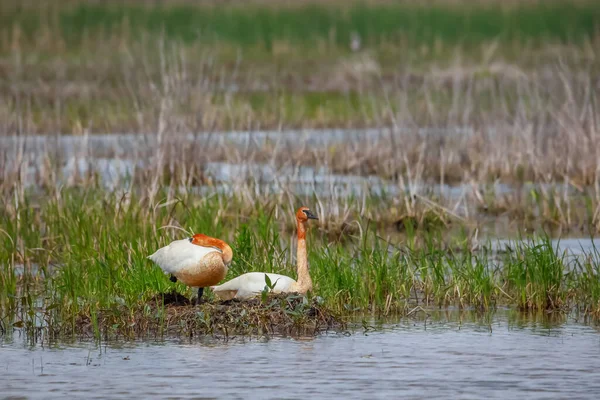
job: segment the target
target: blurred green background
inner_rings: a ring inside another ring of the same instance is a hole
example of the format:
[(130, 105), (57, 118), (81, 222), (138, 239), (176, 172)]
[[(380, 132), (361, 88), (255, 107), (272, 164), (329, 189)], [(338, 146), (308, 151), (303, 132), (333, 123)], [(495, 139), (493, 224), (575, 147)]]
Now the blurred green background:
[[(0, 115), (6, 116), (5, 130), (25, 129), (30, 132), (81, 132), (146, 131), (156, 129), (157, 98), (173, 97), (175, 104), (170, 110), (190, 129), (255, 129), (279, 127), (348, 127), (389, 125), (400, 105), (389, 98), (402, 91), (418, 123), (435, 125), (442, 122), (422, 116), (426, 107), (418, 83), (430, 77), (452, 78), (464, 73), (473, 79), (535, 73), (558, 62), (596, 72), (600, 14), (600, 1), (468, 1), (464, 0), (347, 2), (339, 0), (317, 1), (106, 1), (5, 1), (0, 6)], [(452, 95), (441, 87), (426, 99), (440, 107), (442, 114)], [(490, 94), (480, 93), (476, 102), (490, 110)], [(517, 96), (509, 93), (508, 107)]]

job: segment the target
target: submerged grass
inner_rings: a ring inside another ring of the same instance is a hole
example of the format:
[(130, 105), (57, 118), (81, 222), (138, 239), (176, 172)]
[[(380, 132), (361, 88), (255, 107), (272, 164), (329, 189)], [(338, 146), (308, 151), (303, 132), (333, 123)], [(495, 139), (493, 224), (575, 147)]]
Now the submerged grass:
[[(469, 240), (445, 240), (438, 234), (410, 233), (403, 242), (394, 244), (382, 239), (374, 229), (365, 228), (361, 235), (331, 241), (325, 225), (317, 226), (309, 233), (309, 261), (315, 287), (307, 302), (301, 298), (281, 298), (247, 305), (214, 303), (209, 290), (209, 304), (200, 307), (163, 305), (159, 297), (174, 290), (190, 299), (193, 291), (173, 282), (145, 257), (173, 239), (186, 237), (185, 230), (210, 234), (230, 241), (234, 252), (234, 261), (227, 279), (248, 271), (278, 272), (295, 277), (292, 233), (288, 224), (293, 208), (268, 201), (241, 208), (243, 200), (218, 196), (199, 198), (191, 196), (154, 203), (132, 194), (126, 205), (114, 194), (90, 190), (84, 192), (66, 189), (41, 197), (30, 194), (0, 211), (2, 228), (0, 256), (2, 283), (0, 295), (1, 325), (5, 332), (22, 326), (48, 335), (75, 334), (130, 337), (139, 335), (180, 333), (191, 334), (289, 333), (330, 327), (336, 320), (334, 315), (357, 311), (383, 315), (406, 312), (418, 306), (438, 307), (455, 306), (488, 310), (505, 305), (536, 311), (581, 311), (587, 315), (600, 316), (599, 253), (592, 249), (576, 260), (557, 254), (549, 239), (517, 243), (505, 253), (493, 253), (485, 248), (476, 251)], [(305, 205), (316, 200), (304, 199)]]

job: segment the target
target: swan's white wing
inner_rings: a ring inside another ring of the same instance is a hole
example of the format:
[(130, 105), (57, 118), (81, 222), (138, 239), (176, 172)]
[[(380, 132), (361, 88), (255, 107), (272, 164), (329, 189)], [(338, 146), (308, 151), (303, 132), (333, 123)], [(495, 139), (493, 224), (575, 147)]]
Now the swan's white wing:
[(206, 255), (213, 252), (221, 252), (217, 249), (212, 247), (205, 247), (194, 244), (189, 241), (189, 239), (175, 240), (168, 245), (159, 249), (153, 254), (148, 257), (151, 260), (157, 264), (161, 269), (167, 273), (175, 273), (179, 271), (184, 270), (197, 263)]
[(271, 281), (271, 284), (274, 285), (273, 292), (276, 293), (289, 291), (290, 286), (296, 281), (288, 276), (273, 273), (251, 272), (239, 276), (221, 285), (211, 287), (214, 292), (223, 292), (234, 291), (238, 293), (235, 296), (236, 298), (243, 299), (252, 297), (261, 292), (264, 288), (266, 284), (265, 275), (267, 275)]

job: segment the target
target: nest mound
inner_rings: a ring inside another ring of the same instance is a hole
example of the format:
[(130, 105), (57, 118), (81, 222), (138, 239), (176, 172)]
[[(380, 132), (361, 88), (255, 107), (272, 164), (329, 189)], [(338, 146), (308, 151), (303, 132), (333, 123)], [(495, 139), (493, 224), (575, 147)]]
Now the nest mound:
[(204, 302), (199, 305), (182, 295), (174, 292), (157, 295), (138, 310), (105, 310), (98, 315), (97, 324), (93, 324), (88, 316), (80, 316), (76, 325), (79, 334), (100, 334), (107, 339), (121, 336), (132, 338), (146, 338), (156, 336), (185, 336), (190, 337), (211, 336), (217, 338), (228, 339), (238, 336), (285, 336), (300, 337), (313, 336), (329, 331), (342, 331), (346, 329), (345, 323), (334, 313), (326, 308), (316, 299), (294, 294), (283, 295), (279, 294), (270, 294), (264, 298), (258, 298), (244, 301), (236, 300)]

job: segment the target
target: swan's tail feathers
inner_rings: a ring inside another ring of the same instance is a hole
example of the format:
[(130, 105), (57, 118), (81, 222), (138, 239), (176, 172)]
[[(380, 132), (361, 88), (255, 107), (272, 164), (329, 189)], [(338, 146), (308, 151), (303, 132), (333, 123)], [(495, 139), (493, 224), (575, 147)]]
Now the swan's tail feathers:
[(157, 251), (152, 254), (147, 256), (146, 258), (153, 261), (156, 261), (156, 257), (158, 253), (158, 251)]

